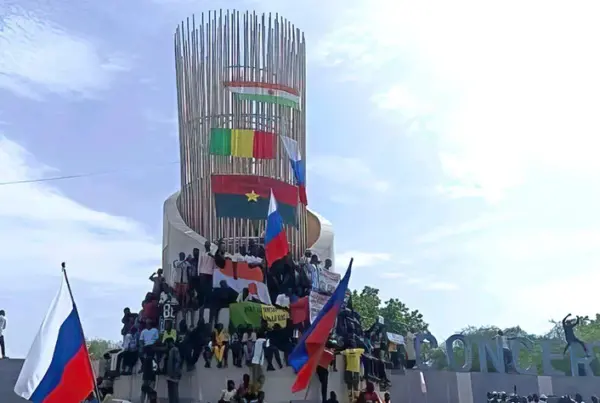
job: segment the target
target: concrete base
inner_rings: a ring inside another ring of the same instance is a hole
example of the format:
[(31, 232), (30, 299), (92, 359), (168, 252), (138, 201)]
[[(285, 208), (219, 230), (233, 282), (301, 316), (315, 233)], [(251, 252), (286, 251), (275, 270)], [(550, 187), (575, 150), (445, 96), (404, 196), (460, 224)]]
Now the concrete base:
[(2, 359), (0, 362), (0, 402), (5, 403), (22, 403), (27, 402), (26, 400), (21, 398), (14, 393), (14, 386), (17, 380), (24, 361), (23, 359)]
[[(392, 384), (390, 391), (392, 399), (406, 401), (410, 403), (475, 403), (485, 401), (487, 391), (504, 391), (511, 394), (516, 385), (517, 393), (522, 395), (533, 394), (559, 395), (581, 393), (585, 400), (590, 400), (591, 395), (597, 393), (599, 377), (543, 376), (485, 373), (462, 373), (443, 371), (423, 371), (426, 394), (421, 383), (421, 376), (419, 370), (407, 370), (405, 374), (392, 373), (390, 376)], [(247, 368), (230, 367), (225, 369), (212, 368), (208, 369), (200, 368), (190, 373), (186, 373), (180, 384), (181, 403), (216, 402), (228, 379), (234, 380), (239, 385), (244, 374), (249, 372)], [(263, 389), (266, 394), (266, 401), (270, 403), (282, 403), (305, 400), (306, 391), (295, 394), (290, 392), (295, 376), (290, 368), (265, 373), (266, 381)], [(14, 395), (13, 389), (24, 360), (0, 360), (0, 403), (22, 403), (26, 401)], [(114, 383), (115, 397), (138, 403), (140, 399), (141, 375), (119, 377)], [(337, 392), (339, 402), (348, 402), (342, 372), (330, 372), (328, 390)], [(313, 402), (320, 402), (320, 384), (315, 377), (312, 381), (306, 400)], [(166, 382), (163, 376), (158, 378), (158, 392), (162, 402), (167, 402)], [(343, 369), (343, 360), (338, 356), (337, 367)]]

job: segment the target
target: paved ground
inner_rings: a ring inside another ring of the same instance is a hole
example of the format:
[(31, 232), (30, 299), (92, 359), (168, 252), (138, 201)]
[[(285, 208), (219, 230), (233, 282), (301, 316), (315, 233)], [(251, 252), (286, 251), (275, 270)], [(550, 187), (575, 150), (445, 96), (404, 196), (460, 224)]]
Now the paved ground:
[(20, 359), (5, 359), (0, 361), (0, 402), (5, 403), (22, 403), (27, 401), (15, 395), (13, 389), (21, 368), (23, 364), (24, 360)]

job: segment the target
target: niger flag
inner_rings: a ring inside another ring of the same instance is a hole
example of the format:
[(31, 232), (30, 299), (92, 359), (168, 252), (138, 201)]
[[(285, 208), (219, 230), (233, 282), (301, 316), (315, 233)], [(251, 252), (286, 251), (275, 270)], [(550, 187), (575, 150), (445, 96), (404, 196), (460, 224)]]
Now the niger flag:
[(278, 203), (278, 211), (286, 225), (297, 225), (298, 187), (279, 180), (267, 177), (252, 175), (212, 175), (211, 180), (212, 192), (214, 196), (216, 212), (217, 217), (223, 217), (242, 218), (258, 220), (266, 220), (268, 214), (269, 200), (271, 188)]

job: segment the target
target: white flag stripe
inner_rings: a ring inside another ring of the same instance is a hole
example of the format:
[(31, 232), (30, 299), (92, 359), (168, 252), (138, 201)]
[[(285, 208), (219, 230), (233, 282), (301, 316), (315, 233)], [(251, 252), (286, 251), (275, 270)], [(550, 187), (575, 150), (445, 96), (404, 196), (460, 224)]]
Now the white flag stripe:
[(257, 87), (227, 87), (233, 92), (242, 94), (257, 95), (261, 95), (277, 97), (287, 99), (294, 102), (298, 104), (300, 103), (300, 97), (298, 96), (282, 90)]
[(48, 371), (51, 364), (57, 343), (60, 329), (65, 321), (73, 311), (73, 304), (65, 280), (63, 278), (59, 292), (54, 298), (29, 351), (17, 381), (14, 387), (14, 392), (18, 395), (26, 399), (30, 398)]
[(293, 161), (297, 161), (301, 160), (300, 152), (299, 149), (297, 141), (286, 136), (282, 136), (280, 137), (282, 141), (287, 154), (289, 158)]

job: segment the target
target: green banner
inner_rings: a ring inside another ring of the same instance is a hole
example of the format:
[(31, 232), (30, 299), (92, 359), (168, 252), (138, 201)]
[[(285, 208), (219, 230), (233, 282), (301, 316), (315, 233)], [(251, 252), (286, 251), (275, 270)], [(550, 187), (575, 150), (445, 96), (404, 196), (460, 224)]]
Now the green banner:
[(279, 323), (284, 328), (289, 315), (286, 310), (276, 308), (272, 306), (249, 302), (240, 303), (230, 304), (229, 308), (231, 324), (236, 328), (241, 325), (246, 326), (250, 325), (254, 328), (259, 328), (263, 318), (267, 321), (269, 328), (272, 328), (275, 323)]

